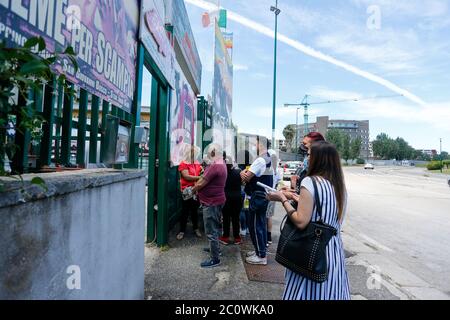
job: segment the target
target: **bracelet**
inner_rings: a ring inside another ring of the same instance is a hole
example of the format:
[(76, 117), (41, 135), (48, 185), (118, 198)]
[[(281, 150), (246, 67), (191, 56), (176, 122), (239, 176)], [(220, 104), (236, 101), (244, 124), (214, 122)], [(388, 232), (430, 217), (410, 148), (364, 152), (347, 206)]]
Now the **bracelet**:
[(289, 200), (287, 198), (286, 200), (282, 202), (283, 207), (285, 203), (285, 202), (289, 202)]

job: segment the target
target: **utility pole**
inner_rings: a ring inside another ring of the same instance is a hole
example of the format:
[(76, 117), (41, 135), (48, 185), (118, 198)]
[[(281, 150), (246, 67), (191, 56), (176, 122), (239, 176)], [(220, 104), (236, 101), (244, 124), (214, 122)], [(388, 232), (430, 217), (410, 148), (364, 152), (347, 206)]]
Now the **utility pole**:
[(272, 148), (275, 148), (275, 125), (276, 119), (275, 121), (276, 111), (276, 88), (277, 66), (277, 27), (278, 15), (279, 15), (281, 11), (278, 7), (278, 0), (276, 0), (276, 2), (275, 7), (271, 6), (270, 10), (275, 13), (275, 24), (274, 57), (274, 66), (273, 87), (273, 103), (272, 124)]
[(298, 123), (298, 112), (300, 108), (298, 107), (297, 106), (296, 113), (296, 139), (295, 150), (296, 158), (297, 160), (298, 148), (298, 130), (299, 132)]
[(442, 138), (440, 138), (440, 155), (441, 163), (440, 170), (442, 174), (443, 172), (443, 164), (442, 149)]

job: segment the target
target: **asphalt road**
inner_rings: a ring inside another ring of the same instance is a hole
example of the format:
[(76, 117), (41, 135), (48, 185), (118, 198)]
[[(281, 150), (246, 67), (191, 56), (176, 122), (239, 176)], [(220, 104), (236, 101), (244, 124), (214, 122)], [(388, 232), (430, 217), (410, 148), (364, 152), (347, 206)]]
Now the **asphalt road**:
[[(447, 176), (427, 173), (425, 169), (402, 167), (377, 167), (373, 170), (365, 170), (360, 167), (350, 167), (344, 169), (349, 198), (346, 219), (344, 226), (344, 247), (353, 255), (349, 260), (349, 264), (366, 268), (367, 275), (375, 274), (375, 278), (394, 295), (403, 299), (450, 299), (450, 189), (447, 183)], [(366, 287), (374, 286), (368, 278)]]

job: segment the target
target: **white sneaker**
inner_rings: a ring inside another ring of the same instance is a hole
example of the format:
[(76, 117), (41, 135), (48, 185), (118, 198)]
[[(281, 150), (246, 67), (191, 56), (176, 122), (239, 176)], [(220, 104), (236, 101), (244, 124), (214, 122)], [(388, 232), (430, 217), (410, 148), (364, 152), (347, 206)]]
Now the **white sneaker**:
[(254, 251), (250, 251), (246, 253), (246, 257), (249, 257), (257, 255), (256, 254), (256, 252)]
[(244, 237), (246, 236), (247, 232), (245, 229), (240, 229), (240, 235)]
[(246, 262), (250, 264), (257, 265), (267, 265), (267, 258), (261, 258), (256, 255), (249, 257), (246, 258)]

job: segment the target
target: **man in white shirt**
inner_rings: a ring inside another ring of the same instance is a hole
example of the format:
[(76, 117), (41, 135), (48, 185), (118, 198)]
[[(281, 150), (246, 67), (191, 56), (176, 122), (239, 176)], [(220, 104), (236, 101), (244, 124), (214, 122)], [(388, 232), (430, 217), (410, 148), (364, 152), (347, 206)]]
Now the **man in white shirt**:
[(265, 137), (257, 137), (257, 150), (259, 157), (253, 163), (249, 169), (241, 172), (241, 176), (242, 182), (246, 185), (245, 190), (246, 194), (250, 197), (249, 216), (249, 224), (248, 226), (255, 251), (247, 254), (246, 262), (250, 264), (267, 265), (267, 250), (266, 246), (267, 242), (267, 217), (266, 219), (267, 207), (269, 202), (266, 198), (266, 194), (265, 189), (256, 184), (260, 182), (270, 187), (273, 187), (273, 170), (271, 161), (271, 157), (267, 150), (270, 148), (270, 143)]

